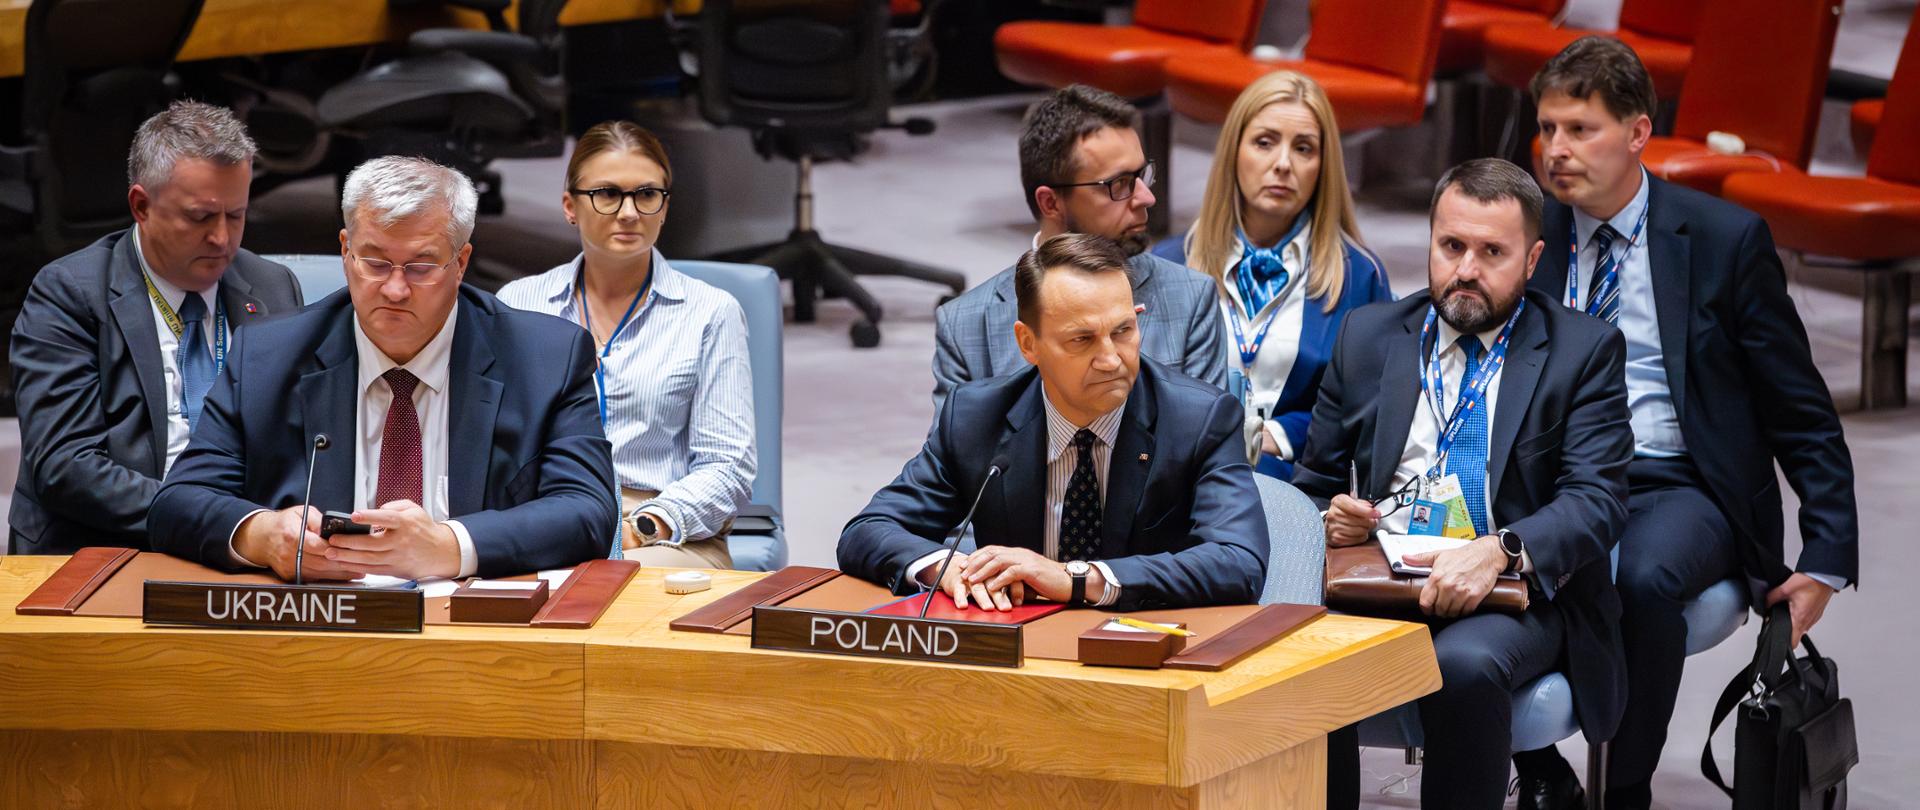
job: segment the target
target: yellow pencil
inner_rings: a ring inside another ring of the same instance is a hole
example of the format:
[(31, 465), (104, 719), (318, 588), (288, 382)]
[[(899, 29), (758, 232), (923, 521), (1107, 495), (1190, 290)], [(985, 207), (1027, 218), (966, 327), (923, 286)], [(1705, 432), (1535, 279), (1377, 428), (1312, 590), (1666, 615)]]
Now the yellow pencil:
[(1130, 617), (1123, 617), (1113, 619), (1118, 623), (1138, 629), (1187, 637), (1195, 637), (1196, 633), (1182, 628), (1150, 622)]

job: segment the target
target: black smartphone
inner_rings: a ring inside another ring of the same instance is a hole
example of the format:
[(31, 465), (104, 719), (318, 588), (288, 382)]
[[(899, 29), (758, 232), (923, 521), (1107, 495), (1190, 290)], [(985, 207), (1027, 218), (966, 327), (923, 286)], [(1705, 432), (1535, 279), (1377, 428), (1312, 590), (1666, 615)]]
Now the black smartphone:
[(320, 534), (321, 538), (327, 538), (337, 534), (371, 534), (372, 527), (366, 524), (354, 522), (350, 514), (334, 511), (326, 511), (323, 516)]

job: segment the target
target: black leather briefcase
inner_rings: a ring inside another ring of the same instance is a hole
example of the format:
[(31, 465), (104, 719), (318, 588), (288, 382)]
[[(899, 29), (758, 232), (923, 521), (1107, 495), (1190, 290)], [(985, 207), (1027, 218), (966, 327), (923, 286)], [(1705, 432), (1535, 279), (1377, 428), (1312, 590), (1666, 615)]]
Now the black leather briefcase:
[[(1807, 655), (1797, 657), (1791, 648), (1791, 617), (1784, 601), (1771, 610), (1761, 632), (1754, 661), (1728, 684), (1716, 705), (1701, 763), (1702, 773), (1731, 797), (1733, 810), (1840, 810), (1848, 805), (1845, 777), (1859, 759), (1851, 701), (1840, 697), (1836, 662), (1821, 656), (1809, 635), (1801, 639)], [(1711, 737), (1728, 715), (1737, 711), (1733, 786), (1726, 785), (1713, 758)]]

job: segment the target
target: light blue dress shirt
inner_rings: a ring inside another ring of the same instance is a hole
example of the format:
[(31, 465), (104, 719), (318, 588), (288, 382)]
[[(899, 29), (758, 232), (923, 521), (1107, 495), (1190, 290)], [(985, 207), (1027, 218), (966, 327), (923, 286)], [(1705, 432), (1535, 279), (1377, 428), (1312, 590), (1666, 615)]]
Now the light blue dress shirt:
[[(1643, 226), (1631, 245), (1627, 244), (1648, 205), (1649, 187), (1644, 168), (1637, 194), (1607, 222), (1617, 234), (1611, 249), (1620, 258), (1618, 326), (1627, 343), (1625, 376), (1637, 457), (1674, 457), (1687, 454), (1665, 368), (1648, 247), (1649, 229)], [(1575, 208), (1573, 214), (1578, 243), (1578, 308), (1585, 312), (1588, 292), (1602, 260), (1591, 238), (1603, 222)]]
[[(611, 443), (616, 474), (623, 487), (660, 492), (643, 510), (667, 520), (676, 543), (715, 537), (749, 500), (756, 470), (755, 427), (746, 322), (742, 308), (730, 294), (676, 271), (656, 249), (652, 255), (652, 288), (630, 322), (612, 337), (605, 360), (607, 436)], [(582, 257), (541, 274), (511, 282), (499, 291), (498, 299), (516, 308), (554, 315), (581, 324), (574, 288)]]

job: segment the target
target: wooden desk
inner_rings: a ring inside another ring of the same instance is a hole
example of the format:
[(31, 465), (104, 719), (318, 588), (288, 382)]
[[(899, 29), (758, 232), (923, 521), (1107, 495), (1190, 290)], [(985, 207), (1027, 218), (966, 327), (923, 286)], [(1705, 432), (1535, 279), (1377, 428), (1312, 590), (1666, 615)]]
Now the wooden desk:
[[(482, 30), (488, 27), (482, 14), (461, 10), (415, 9), (399, 15), (388, 9), (388, 0), (208, 0), (179, 56), (181, 61), (319, 49), (399, 41), (418, 28), (452, 25)], [(564, 26), (660, 17), (667, 0), (570, 0), (559, 18)], [(0, 78), (18, 76), (23, 73), (25, 21), (30, 0), (0, 0)], [(696, 13), (698, 0), (672, 0), (677, 13)], [(517, 11), (509, 10), (508, 19), (515, 20)]]
[(1439, 688), (1439, 674), (1424, 626), (1350, 617), (1326, 616), (1221, 673), (1101, 669), (1042, 659), (1008, 670), (758, 651), (744, 637), (672, 632), (667, 621), (761, 575), (717, 571), (714, 591), (686, 596), (664, 594), (661, 569), (645, 569), (592, 631), (430, 626), (418, 636), (150, 629), (133, 620), (14, 615), (13, 607), (65, 558), (0, 557), (0, 806), (204, 806), (743, 807), (777, 806), (1322, 808), (1326, 732)]

